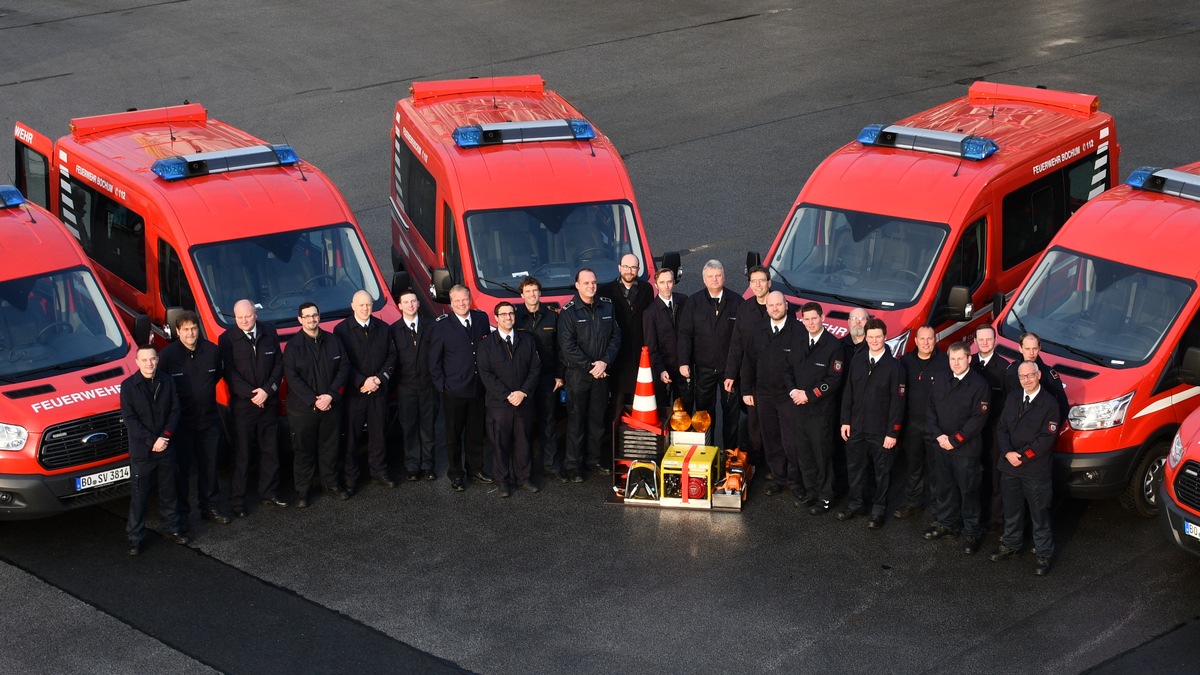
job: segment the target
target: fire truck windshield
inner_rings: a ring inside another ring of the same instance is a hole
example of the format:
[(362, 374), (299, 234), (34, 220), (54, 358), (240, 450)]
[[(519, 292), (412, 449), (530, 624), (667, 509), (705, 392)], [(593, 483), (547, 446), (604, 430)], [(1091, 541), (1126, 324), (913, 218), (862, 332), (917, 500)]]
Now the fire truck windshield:
[(547, 291), (573, 289), (574, 275), (580, 267), (589, 267), (594, 270), (601, 284), (616, 279), (619, 259), (626, 254), (636, 255), (641, 263), (641, 278), (647, 278), (642, 246), (639, 239), (633, 208), (627, 202), (604, 202), (529, 207), (471, 213), (466, 218), (467, 239), (479, 286), (485, 292), (495, 295), (516, 295), (515, 289), (523, 277), (530, 275), (537, 277)]
[(357, 290), (366, 290), (375, 300), (373, 311), (381, 309), (385, 301), (362, 243), (352, 225), (342, 224), (318, 229), (283, 232), (195, 247), (192, 253), (204, 291), (218, 320), (225, 326), (234, 325), (233, 306), (240, 299), (250, 299), (258, 308), (258, 318), (275, 325), (296, 325), (299, 305), (309, 301), (318, 304), (324, 320), (350, 315), (350, 299)]
[(827, 296), (870, 307), (897, 308), (913, 304), (921, 294), (929, 278), (933, 265), (947, 237), (948, 228), (943, 225), (868, 213), (800, 205), (786, 228), (771, 263), (773, 275), (781, 275), (791, 286), (804, 293)]
[(128, 348), (118, 323), (91, 272), (84, 267), (44, 275), (0, 282), (0, 379), (6, 382), (26, 381), (51, 370), (68, 371), (122, 358)]

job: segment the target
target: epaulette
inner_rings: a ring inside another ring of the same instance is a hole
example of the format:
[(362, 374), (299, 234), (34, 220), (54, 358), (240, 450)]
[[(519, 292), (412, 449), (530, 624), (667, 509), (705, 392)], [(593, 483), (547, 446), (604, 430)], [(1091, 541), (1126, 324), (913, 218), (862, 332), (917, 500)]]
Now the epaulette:
[(435, 322), (439, 322), (444, 320), (450, 315), (448, 314), (443, 314), (438, 316), (435, 320)]
[(574, 300), (570, 300), (561, 308), (564, 310), (571, 308), (574, 304)]
[(612, 302), (609, 298), (601, 296), (597, 296), (597, 300), (611, 304)]

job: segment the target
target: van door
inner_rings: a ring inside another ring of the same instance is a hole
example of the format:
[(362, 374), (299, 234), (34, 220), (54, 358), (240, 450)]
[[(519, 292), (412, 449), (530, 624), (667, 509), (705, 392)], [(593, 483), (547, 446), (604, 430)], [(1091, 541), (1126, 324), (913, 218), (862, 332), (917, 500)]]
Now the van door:
[[(937, 328), (937, 338), (939, 342), (949, 339), (958, 340), (968, 326), (983, 322), (986, 314), (989, 321), (993, 318), (987, 315), (989, 296), (994, 284), (984, 284), (987, 277), (988, 243), (988, 217), (982, 214), (974, 219), (948, 253), (949, 257), (929, 323)], [(978, 309), (971, 319), (954, 322), (956, 318), (950, 316), (948, 304), (951, 289), (955, 286), (963, 286), (969, 289), (973, 306)]]
[(35, 131), (21, 123), (17, 122), (14, 129), (15, 145), (15, 154), (16, 186), (28, 200), (52, 211), (50, 204), (50, 158), (53, 153), (53, 140)]

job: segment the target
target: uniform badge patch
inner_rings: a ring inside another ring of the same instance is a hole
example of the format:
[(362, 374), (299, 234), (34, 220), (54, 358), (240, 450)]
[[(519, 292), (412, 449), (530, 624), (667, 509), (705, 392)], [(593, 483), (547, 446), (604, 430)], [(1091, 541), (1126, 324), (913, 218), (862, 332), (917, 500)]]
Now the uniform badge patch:
[(835, 372), (841, 372), (843, 367), (842, 360), (835, 359), (833, 362), (833, 368)]
[(987, 413), (988, 411), (989, 405), (987, 401), (980, 401), (979, 406), (981, 413)]
[(1051, 420), (1048, 424), (1048, 430), (1052, 433), (1057, 433), (1058, 429), (1057, 423)]
[(906, 385), (904, 384), (900, 384), (898, 388), (898, 392), (901, 397), (904, 397), (906, 392)]

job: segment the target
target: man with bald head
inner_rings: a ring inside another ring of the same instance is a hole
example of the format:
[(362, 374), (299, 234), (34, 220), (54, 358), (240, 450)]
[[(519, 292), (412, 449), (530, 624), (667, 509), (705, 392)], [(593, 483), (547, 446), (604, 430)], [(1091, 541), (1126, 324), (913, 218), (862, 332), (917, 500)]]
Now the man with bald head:
[(218, 347), (225, 370), (225, 380), (229, 389), (231, 415), (234, 433), (234, 464), (231, 485), (232, 512), (237, 517), (246, 517), (246, 495), (249, 470), (253, 449), (258, 449), (258, 495), (263, 503), (285, 508), (289, 505), (279, 494), (279, 458), (277, 441), (278, 423), (278, 393), (283, 375), (283, 361), (278, 336), (273, 326), (257, 323), (257, 308), (249, 299), (241, 299), (234, 306), (235, 326), (226, 329), (219, 338)]
[(609, 367), (610, 404), (609, 417), (610, 421), (619, 417), (626, 403), (631, 402), (635, 388), (641, 350), (645, 343), (644, 337), (643, 316), (656, 294), (650, 285), (639, 278), (641, 267), (639, 258), (631, 253), (621, 257), (617, 278), (598, 289), (598, 294), (611, 299), (615, 318), (620, 329), (621, 338), (617, 358)]
[(373, 482), (386, 488), (395, 488), (396, 484), (389, 474), (384, 434), (386, 425), (388, 387), (394, 370), (396, 356), (388, 323), (371, 315), (375, 299), (364, 290), (358, 290), (351, 299), (352, 316), (346, 318), (335, 327), (333, 332), (342, 344), (349, 362), (349, 373), (346, 385), (344, 409), (346, 417), (344, 476), (347, 491), (353, 494), (357, 486), (360, 473), (358, 454), (365, 433), (367, 441), (367, 459)]

